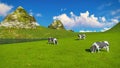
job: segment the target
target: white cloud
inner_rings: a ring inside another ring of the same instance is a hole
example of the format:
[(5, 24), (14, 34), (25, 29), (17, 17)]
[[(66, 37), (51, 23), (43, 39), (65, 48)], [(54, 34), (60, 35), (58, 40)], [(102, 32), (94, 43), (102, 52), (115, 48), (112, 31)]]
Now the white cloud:
[(102, 29), (101, 32), (104, 32), (110, 29), (111, 28), (106, 28), (106, 27)]
[(36, 14), (37, 17), (41, 17), (43, 15), (39, 13)]
[(110, 20), (114, 23), (118, 23), (119, 22), (118, 19), (112, 19)]
[[(89, 15), (91, 14), (87, 11), (84, 13), (80, 13), (80, 15), (78, 16), (76, 15), (72, 12), (70, 12), (70, 16), (69, 16), (66, 14), (65, 13), (57, 16), (54, 16), (53, 19), (56, 19), (61, 20), (61, 21), (67, 30), (68, 29), (73, 29), (78, 28), (76, 29), (86, 28), (84, 29), (88, 28), (91, 28), (98, 29), (96, 28), (100, 29), (98, 28), (102, 29), (100, 28), (110, 27), (114, 26), (117, 22), (118, 24), (118, 19), (115, 19), (115, 18), (107, 20), (104, 16), (102, 17), (97, 17), (93, 15), (95, 14)], [(89, 32), (89, 31), (90, 30), (86, 31)], [(84, 30), (83, 31), (84, 33)]]
[(62, 14), (58, 16), (54, 16), (53, 19), (57, 19), (61, 20), (64, 25), (65, 26), (69, 28), (69, 27), (73, 27), (75, 25), (74, 20), (70, 18), (65, 14)]
[[(58, 16), (54, 16), (53, 19), (57, 19), (61, 20), (64, 25), (66, 28), (70, 28), (79, 26), (92, 27), (98, 27), (96, 28), (101, 27), (104, 25), (98, 21), (98, 17), (95, 17), (93, 13), (91, 16), (87, 10), (85, 13), (81, 13), (79, 14), (81, 15), (77, 16), (72, 12), (70, 12), (70, 17), (66, 14), (62, 14)], [(102, 17), (103, 21), (107, 20), (103, 17), (103, 19)]]
[(94, 30), (95, 31), (89, 30), (81, 30), (78, 32), (98, 32)]
[(118, 9), (113, 11), (110, 13), (113, 15), (119, 14), (120, 13), (120, 9)]
[(101, 17), (102, 22), (105, 22), (106, 20), (106, 18), (105, 17)]
[(6, 16), (9, 11), (14, 7), (9, 5), (8, 5), (4, 3), (0, 3), (0, 16)]

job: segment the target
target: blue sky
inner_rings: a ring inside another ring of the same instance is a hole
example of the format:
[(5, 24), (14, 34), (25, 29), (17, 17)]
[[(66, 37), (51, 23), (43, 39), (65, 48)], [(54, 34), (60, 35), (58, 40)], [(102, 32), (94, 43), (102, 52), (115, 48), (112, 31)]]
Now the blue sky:
[(120, 22), (120, 0), (0, 0), (0, 21), (2, 21), (6, 15), (15, 10), (18, 6), (22, 6), (28, 13), (35, 17), (37, 21), (41, 26), (45, 26), (46, 27), (53, 22), (53, 20), (57, 19), (61, 20), (64, 25), (66, 29), (71, 29), (77, 32), (85, 32), (83, 31), (89, 32), (104, 31), (110, 28), (114, 25), (118, 23), (119, 20)]

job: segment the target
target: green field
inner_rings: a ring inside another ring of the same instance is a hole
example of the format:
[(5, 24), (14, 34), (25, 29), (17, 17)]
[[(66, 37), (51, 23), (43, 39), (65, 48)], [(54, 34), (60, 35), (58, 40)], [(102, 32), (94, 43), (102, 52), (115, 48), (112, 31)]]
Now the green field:
[[(120, 32), (120, 24), (119, 24), (113, 28), (109, 31), (100, 33), (85, 33), (87, 37), (86, 38), (85, 40), (77, 40), (77, 33), (61, 30), (55, 30), (44, 28), (42, 27), (35, 31), (34, 29), (28, 30), (20, 29), (22, 30), (11, 29), (12, 31), (12, 33), (7, 33), (3, 35), (2, 34), (2, 33), (7, 32), (9, 32), (9, 30), (1, 29), (1, 33), (0, 37), (3, 38), (11, 38), (15, 39), (20, 37), (21, 38), (42, 38), (46, 38), (50, 36), (59, 38), (58, 39), (58, 45), (47, 44), (47, 40), (46, 39), (42, 40), (37, 40), (30, 42), (23, 42), (7, 44), (0, 44), (0, 68), (119, 68), (120, 66), (120, 45), (120, 36), (119, 38)], [(88, 50), (93, 43), (97, 41), (103, 41), (106, 40), (110, 43), (110, 52), (105, 52), (107, 51), (103, 49), (99, 52), (101, 53), (90, 53)], [(14, 36), (11, 34), (15, 34)]]

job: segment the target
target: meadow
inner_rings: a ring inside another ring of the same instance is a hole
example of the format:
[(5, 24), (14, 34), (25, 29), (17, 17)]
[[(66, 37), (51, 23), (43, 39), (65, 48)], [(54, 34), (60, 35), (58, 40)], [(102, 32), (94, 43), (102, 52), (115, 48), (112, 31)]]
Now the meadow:
[[(50, 44), (47, 43), (47, 39), (23, 42), (16, 43), (0, 44), (0, 68), (119, 68), (120, 66), (120, 52), (119, 54), (120, 48), (120, 36), (119, 38), (120, 32), (118, 31), (113, 31), (116, 30), (120, 30), (116, 28), (114, 29), (110, 29), (112, 30), (106, 32), (90, 33), (85, 33), (87, 37), (86, 38), (85, 40), (78, 40), (77, 33), (65, 31), (63, 30), (54, 30), (48, 29), (43, 31), (36, 31), (36, 34), (33, 29), (33, 33), (31, 29), (28, 34), (29, 35), (25, 35), (28, 33), (25, 31), (20, 30), (22, 31), (13, 30), (17, 35), (17, 31), (21, 38), (23, 37), (23, 35), (27, 38), (34, 38), (32, 37), (39, 38), (46, 38), (50, 36), (57, 37), (58, 39), (58, 45), (54, 45)], [(110, 43), (110, 50), (109, 54), (106, 50), (103, 49), (99, 52), (101, 53), (93, 53), (93, 54), (89, 52), (89, 49), (92, 44), (97, 41), (103, 41), (106, 40)], [(7, 38), (5, 34), (4, 36), (2, 36), (4, 39)], [(10, 34), (8, 33), (10, 38), (12, 37), (12, 34)], [(13, 37), (13, 39), (15, 39), (14, 36)], [(40, 28), (38, 29), (43, 29), (41, 28)], [(6, 32), (9, 32), (7, 31), (6, 29)], [(118, 25), (117, 27), (119, 27)]]

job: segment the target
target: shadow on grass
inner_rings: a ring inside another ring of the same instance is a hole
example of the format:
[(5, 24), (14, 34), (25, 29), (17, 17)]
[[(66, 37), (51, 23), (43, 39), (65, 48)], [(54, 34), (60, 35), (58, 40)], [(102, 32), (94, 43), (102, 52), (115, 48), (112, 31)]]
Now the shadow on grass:
[(90, 52), (90, 49), (85, 49), (86, 52)]
[(16, 43), (27, 42), (38, 41), (47, 40), (47, 38), (39, 38), (37, 39), (0, 39), (0, 44), (9, 44)]
[(85, 39), (81, 39), (75, 38), (77, 39), (74, 39), (80, 41), (78, 40), (83, 40)]
[(75, 38), (77, 39), (74, 40), (81, 40), (79, 39)]
[[(100, 49), (100, 52), (108, 52), (104, 49)], [(85, 49), (86, 52), (91, 52), (90, 49)], [(97, 50), (97, 52), (98, 52), (98, 51)]]

